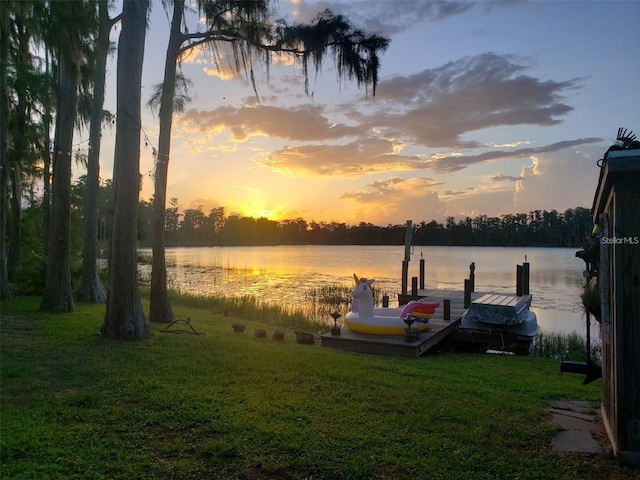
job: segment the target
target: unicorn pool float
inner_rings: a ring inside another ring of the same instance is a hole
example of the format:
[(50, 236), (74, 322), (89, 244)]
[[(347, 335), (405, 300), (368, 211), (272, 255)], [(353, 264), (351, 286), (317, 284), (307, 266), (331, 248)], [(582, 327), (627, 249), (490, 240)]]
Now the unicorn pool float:
[(417, 301), (413, 300), (404, 306), (397, 308), (374, 308), (373, 295), (371, 289), (375, 279), (359, 278), (354, 274), (356, 285), (351, 294), (353, 299), (351, 310), (345, 317), (345, 323), (350, 330), (354, 332), (377, 335), (404, 335), (409, 327), (413, 330), (422, 331), (428, 329), (428, 322), (439, 305), (439, 302), (429, 302), (422, 299)]

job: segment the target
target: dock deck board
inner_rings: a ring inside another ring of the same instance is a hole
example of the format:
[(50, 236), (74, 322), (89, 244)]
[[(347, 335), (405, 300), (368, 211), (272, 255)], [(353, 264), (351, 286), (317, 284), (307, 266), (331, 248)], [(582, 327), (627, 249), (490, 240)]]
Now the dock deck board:
[[(460, 322), (465, 309), (463, 302), (464, 293), (461, 291), (435, 290), (420, 290), (420, 295), (434, 301), (439, 301), (440, 305), (429, 321), (429, 328), (421, 333), (419, 339), (412, 342), (407, 342), (403, 335), (389, 336), (363, 334), (351, 331), (346, 327), (341, 327), (341, 335), (322, 334), (321, 339), (321, 346), (353, 352), (377, 354), (390, 356), (417, 357), (422, 355), (439, 343), (449, 335), (455, 331)], [(450, 321), (443, 320), (443, 310), (444, 299), (450, 299)], [(471, 296), (472, 301), (486, 294), (474, 291)]]

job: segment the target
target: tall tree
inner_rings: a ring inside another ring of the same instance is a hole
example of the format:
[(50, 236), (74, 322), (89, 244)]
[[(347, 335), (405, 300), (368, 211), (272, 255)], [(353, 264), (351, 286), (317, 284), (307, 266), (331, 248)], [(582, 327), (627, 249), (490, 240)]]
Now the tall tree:
[(19, 268), (21, 261), (21, 223), (23, 191), (25, 182), (29, 177), (37, 176), (38, 150), (37, 145), (41, 143), (41, 132), (36, 120), (36, 104), (41, 90), (42, 76), (37, 73), (36, 63), (37, 59), (33, 54), (33, 42), (38, 40), (37, 32), (39, 4), (32, 2), (4, 2), (8, 8), (8, 47), (10, 52), (8, 58), (11, 74), (5, 93), (9, 94), (11, 109), (7, 112), (8, 124), (7, 169), (5, 174), (10, 186), (10, 215), (7, 260), (7, 270), (10, 281)]
[(93, 37), (95, 25), (95, 10), (91, 2), (84, 0), (50, 3), (50, 42), (55, 45), (55, 53), (58, 59), (58, 103), (54, 144), (54, 154), (51, 217), (47, 257), (47, 269), (44, 292), (40, 308), (45, 311), (60, 312), (69, 312), (75, 309), (71, 282), (70, 265), (70, 206), (72, 153), (78, 94), (81, 79), (81, 68)]
[(42, 103), (43, 93), (49, 89), (51, 84), (47, 75), (42, 73), (39, 65), (43, 62), (34, 53), (42, 44), (42, 23), (48, 17), (45, 2), (26, 2), (4, 1), (2, 5), (2, 85), (3, 106), (0, 115), (3, 141), (0, 178), (1, 215), (4, 220), (1, 228), (5, 231), (0, 248), (3, 265), (1, 275), (10, 281), (20, 269), (23, 249), (22, 228), (23, 201), (25, 197), (25, 187), (33, 193), (34, 179), (40, 176), (40, 157), (43, 147), (42, 128), (38, 120), (38, 107)]
[(8, 2), (2, 1), (0, 5), (0, 299), (8, 299), (13, 297), (7, 270), (6, 216), (7, 208), (8, 137), (8, 127), (9, 105), (7, 81), (7, 72), (9, 61), (9, 13)]
[(288, 25), (282, 21), (274, 21), (269, 0), (238, 1), (234, 0), (198, 0), (199, 12), (204, 15), (206, 31), (191, 33), (182, 31), (185, 9), (185, 0), (173, 0), (173, 12), (170, 37), (167, 51), (159, 114), (160, 127), (155, 176), (153, 215), (152, 265), (150, 319), (157, 322), (169, 322), (175, 319), (167, 296), (165, 253), (165, 212), (168, 166), (170, 155), (171, 130), (176, 88), (176, 72), (178, 63), (182, 55), (194, 48), (206, 45), (216, 50), (219, 44), (232, 44), (237, 71), (248, 71), (255, 91), (252, 60), (256, 56), (268, 66), (271, 54), (287, 54), (302, 61), (306, 92), (308, 90), (308, 64), (310, 60), (318, 70), (326, 54), (331, 52), (340, 79), (355, 79), (358, 85), (372, 86), (374, 95), (378, 78), (379, 54), (387, 49), (389, 39), (375, 35), (368, 35), (354, 28), (345, 17), (325, 11), (310, 25)]
[(15, 100), (12, 116), (12, 147), (10, 151), (8, 175), (11, 193), (10, 198), (10, 227), (7, 269), (10, 281), (20, 267), (21, 254), (21, 215), (22, 183), (23, 171), (30, 159), (32, 152), (29, 147), (28, 133), (31, 129), (30, 114), (31, 101), (30, 96), (33, 74), (31, 50), (31, 43), (33, 28), (33, 6), (28, 4), (20, 4), (16, 10), (16, 14), (13, 18), (13, 24), (12, 33), (14, 37), (15, 75), (13, 86)]
[(51, 167), (52, 163), (51, 136), (52, 112), (55, 106), (53, 98), (56, 84), (51, 73), (50, 47), (45, 44), (45, 70), (43, 76), (44, 81), (42, 82), (44, 90), (41, 100), (43, 107), (42, 120), (43, 140), (41, 148), (41, 156), (43, 164), (42, 169), (43, 196), (42, 203), (45, 207), (43, 220), (45, 235), (43, 241), (46, 253), (48, 241), (48, 234), (50, 226), (51, 183)]
[(84, 208), (82, 272), (78, 296), (81, 301), (92, 303), (106, 303), (107, 296), (106, 289), (97, 273), (97, 247), (98, 243), (97, 226), (99, 179), (99, 161), (105, 90), (106, 64), (110, 45), (109, 35), (112, 27), (120, 18), (109, 18), (109, 0), (98, 0), (98, 32), (96, 44), (95, 61), (93, 72), (93, 96), (91, 104), (91, 112), (89, 138), (89, 148), (87, 162), (87, 175)]
[(140, 159), (141, 105), (142, 71), (146, 33), (146, 18), (150, 0), (124, 1), (121, 19), (122, 28), (119, 39), (117, 63), (117, 115), (113, 183), (113, 220), (110, 240), (108, 296), (102, 334), (104, 338), (116, 340), (143, 340), (151, 337), (151, 330), (142, 308), (137, 282), (137, 209), (139, 198), (140, 176), (139, 167)]

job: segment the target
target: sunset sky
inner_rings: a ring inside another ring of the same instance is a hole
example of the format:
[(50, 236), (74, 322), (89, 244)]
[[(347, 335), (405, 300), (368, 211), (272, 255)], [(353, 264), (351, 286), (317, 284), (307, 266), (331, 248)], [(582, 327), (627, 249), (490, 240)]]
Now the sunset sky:
[[(279, 15), (291, 21), (308, 21), (325, 8), (347, 15), (357, 27), (390, 37), (391, 43), (383, 58), (376, 98), (351, 83), (340, 83), (329, 57), (318, 75), (310, 74), (309, 95), (305, 95), (301, 65), (273, 62), (268, 80), (265, 67), (255, 67), (258, 97), (247, 79), (232, 77), (225, 63), (216, 68), (209, 53), (199, 52), (183, 62), (183, 74), (192, 81), (188, 111), (174, 119), (167, 198), (177, 197), (181, 209), (202, 207), (204, 214), (221, 205), (227, 212), (278, 220), (302, 217), (308, 221), (367, 222), (382, 225), (465, 217), (591, 206), (599, 171), (596, 163), (614, 141), (619, 126), (640, 133), (640, 1), (591, 1), (471, 2), (380, 0), (323, 1), (279, 0)], [(153, 2), (145, 55), (143, 101), (148, 101), (152, 86), (162, 81), (170, 18), (158, 0)], [(150, 145), (142, 148), (143, 200), (152, 197), (153, 147), (158, 143), (158, 120), (145, 107), (142, 126)], [(115, 129), (103, 131), (102, 178), (111, 178)], [(109, 65), (106, 109), (115, 111), (115, 58)], [(195, 16), (190, 31), (197, 29)]]

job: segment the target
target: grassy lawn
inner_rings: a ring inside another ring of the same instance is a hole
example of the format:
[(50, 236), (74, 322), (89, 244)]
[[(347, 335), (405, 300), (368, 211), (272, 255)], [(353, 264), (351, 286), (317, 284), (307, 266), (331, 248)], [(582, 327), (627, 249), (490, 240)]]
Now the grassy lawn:
[[(153, 325), (153, 339), (137, 344), (104, 341), (99, 335), (105, 307), (78, 303), (76, 313), (52, 315), (37, 312), (40, 298), (24, 297), (1, 304), (1, 479), (9, 479), (361, 479), (634, 479), (634, 471), (619, 466), (608, 451), (603, 455), (561, 454), (550, 449), (551, 436), (558, 430), (547, 411), (551, 400), (580, 399), (599, 405), (600, 381), (583, 387), (581, 375), (561, 375), (557, 359), (440, 353), (417, 359), (398, 359), (348, 353), (296, 343), (293, 331), (287, 330), (284, 343), (271, 340), (274, 326), (212, 313), (205, 309), (173, 306), (181, 319), (189, 316), (195, 329), (208, 335), (161, 333), (165, 325)], [(244, 334), (233, 333), (231, 324), (240, 321), (248, 326)], [(269, 339), (259, 339), (252, 335), (255, 328), (266, 328)]]

